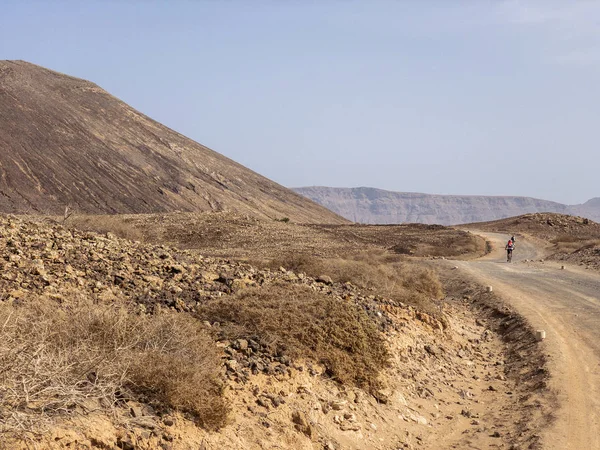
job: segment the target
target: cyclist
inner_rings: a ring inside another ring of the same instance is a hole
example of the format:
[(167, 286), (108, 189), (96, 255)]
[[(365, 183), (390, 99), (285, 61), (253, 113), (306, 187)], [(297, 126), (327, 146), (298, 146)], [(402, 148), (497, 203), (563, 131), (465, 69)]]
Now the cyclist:
[(512, 253), (515, 247), (514, 236), (509, 239), (507, 244), (505, 248), (507, 252), (507, 262), (511, 262), (512, 258)]

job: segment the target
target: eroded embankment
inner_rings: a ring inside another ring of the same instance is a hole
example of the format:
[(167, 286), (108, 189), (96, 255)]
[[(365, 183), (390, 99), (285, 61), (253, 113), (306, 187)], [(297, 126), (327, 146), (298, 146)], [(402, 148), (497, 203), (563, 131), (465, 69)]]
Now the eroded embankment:
[[(495, 444), (536, 445), (534, 412), (540, 409), (532, 390), (543, 390), (544, 371), (531, 371), (535, 347), (515, 316), (489, 304), (481, 289), (443, 273), (449, 296), (428, 306), (429, 313), (357, 286), (324, 276), (316, 278), (281, 268), (273, 271), (222, 260), (203, 258), (163, 246), (151, 246), (14, 218), (3, 218), (0, 223), (3, 276), (0, 280), (3, 341), (19, 345), (0, 345), (2, 369), (0, 424), (4, 429), (5, 448), (130, 448), (151, 449), (292, 448), (363, 449), (480, 447)], [(415, 266), (397, 265), (394, 273), (410, 287), (395, 294), (437, 296), (430, 273)], [(382, 341), (390, 356), (388, 365), (383, 364)], [(28, 359), (12, 364), (16, 355)]]
[[(553, 419), (551, 413), (556, 405), (556, 396), (547, 386), (549, 375), (546, 359), (535, 335), (535, 331), (525, 319), (485, 286), (480, 285), (447, 263), (440, 267), (436, 264), (448, 295), (447, 299), (450, 304), (460, 304), (477, 324), (486, 328), (481, 338), (486, 339), (486, 334), (490, 333), (498, 340), (496, 350), (501, 353), (474, 354), (480, 357), (486, 381), (494, 378), (497, 384), (490, 384), (487, 389), (496, 391), (498, 395), (484, 406), (486, 418), (492, 426), (486, 430), (476, 429), (475, 433), (466, 431), (467, 437), (462, 441), (463, 445), (471, 445), (478, 449), (476, 443), (485, 444), (485, 439), (475, 435), (485, 433), (497, 439), (496, 445), (502, 444), (512, 448), (541, 448), (541, 431), (549, 425)], [(490, 373), (497, 367), (501, 368), (500, 374), (490, 377)], [(482, 387), (481, 380), (474, 375), (473, 379)]]

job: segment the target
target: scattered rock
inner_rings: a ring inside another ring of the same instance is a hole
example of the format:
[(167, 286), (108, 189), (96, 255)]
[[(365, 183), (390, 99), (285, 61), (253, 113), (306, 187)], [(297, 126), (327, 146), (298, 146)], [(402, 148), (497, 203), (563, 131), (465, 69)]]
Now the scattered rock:
[(141, 417), (145, 414), (143, 414), (143, 410), (141, 406), (135, 405), (137, 406), (130, 406), (130, 413), (132, 417), (137, 418)]
[(428, 353), (434, 356), (436, 356), (440, 353), (439, 349), (435, 346), (431, 345), (425, 345), (424, 348)]
[(239, 339), (235, 341), (233, 347), (234, 348), (237, 350), (244, 351), (248, 348), (248, 341), (244, 339)]
[(117, 445), (119, 449), (126, 450), (135, 450), (136, 447), (134, 442), (131, 437), (127, 436), (122, 436), (117, 439)]
[(328, 276), (326, 275), (322, 275), (316, 278), (317, 283), (318, 282), (320, 282), (328, 285), (332, 285), (333, 283), (332, 279)]
[(312, 426), (311, 426), (305, 413), (301, 411), (294, 411), (292, 414), (292, 421), (295, 425), (296, 429), (304, 434), (309, 437), (311, 437), (313, 433)]

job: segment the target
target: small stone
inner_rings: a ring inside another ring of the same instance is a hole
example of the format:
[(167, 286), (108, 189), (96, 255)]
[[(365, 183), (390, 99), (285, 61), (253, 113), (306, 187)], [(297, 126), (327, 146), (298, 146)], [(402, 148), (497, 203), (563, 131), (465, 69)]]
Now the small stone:
[(425, 345), (424, 347), (425, 351), (434, 356), (436, 356), (439, 354), (439, 350), (434, 346), (430, 345)]
[(296, 429), (306, 435), (306, 436), (311, 437), (313, 432), (311, 426), (305, 413), (301, 411), (294, 411), (292, 414), (292, 421), (295, 425)]
[(325, 275), (322, 275), (317, 278), (316, 279), (317, 282), (320, 282), (329, 285), (333, 284), (333, 282), (331, 278), (329, 276)]
[(344, 419), (349, 421), (351, 422), (355, 422), (356, 420), (356, 415), (352, 413), (346, 412), (345, 412), (343, 416), (344, 416)]
[(234, 342), (234, 346), (233, 346), (236, 350), (245, 351), (248, 347), (248, 341), (244, 339), (239, 339)]
[(137, 418), (144, 416), (142, 407), (138, 406), (131, 406), (130, 409), (130, 413), (132, 417)]
[(356, 423), (345, 422), (340, 425), (340, 429), (343, 431), (359, 431), (361, 428), (360, 424)]
[(270, 406), (266, 399), (262, 397), (261, 397), (257, 399), (256, 402), (259, 406), (269, 409), (270, 407)]
[(387, 404), (390, 402), (392, 395), (393, 394), (391, 390), (387, 389), (380, 389), (376, 391), (375, 391), (373, 395), (378, 402), (383, 404)]
[(184, 270), (183, 266), (179, 265), (172, 265), (169, 267), (169, 271), (174, 274), (179, 274), (184, 272)]
[(342, 400), (340, 401), (330, 402), (330, 405), (331, 409), (338, 411), (342, 410), (347, 404), (348, 402), (344, 400)]
[(119, 437), (117, 440), (117, 444), (118, 448), (125, 450), (135, 450), (135, 445), (131, 437), (127, 436), (122, 436), (124, 437)]
[(22, 290), (17, 289), (15, 290), (14, 290), (9, 293), (9, 297), (16, 299), (20, 299), (26, 296), (27, 294), (26, 292)]
[(152, 434), (152, 432), (148, 431), (143, 431), (140, 433), (140, 437), (144, 440), (147, 440), (151, 438)]
[(156, 422), (150, 418), (148, 417), (139, 417), (132, 420), (131, 423), (140, 427), (149, 429), (154, 430), (157, 426)]
[(277, 407), (283, 404), (285, 404), (285, 399), (281, 396), (275, 396), (271, 398), (271, 401), (274, 407)]
[(236, 360), (230, 359), (225, 362), (225, 366), (230, 370), (232, 371), (236, 371), (238, 367), (238, 363)]
[(416, 423), (417, 423), (421, 425), (427, 425), (428, 423), (427, 419), (424, 417), (419, 415), (417, 418)]

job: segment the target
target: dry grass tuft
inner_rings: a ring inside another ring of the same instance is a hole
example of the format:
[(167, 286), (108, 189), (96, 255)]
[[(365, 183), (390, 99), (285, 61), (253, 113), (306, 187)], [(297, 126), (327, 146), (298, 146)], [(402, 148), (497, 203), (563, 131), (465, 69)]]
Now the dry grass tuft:
[(390, 299), (412, 305), (431, 313), (438, 312), (431, 301), (444, 297), (442, 285), (437, 276), (432, 270), (414, 264), (403, 262), (402, 256), (396, 256), (383, 252), (364, 252), (347, 258), (335, 258), (325, 259), (299, 254), (272, 261), (268, 265), (273, 268), (281, 266), (289, 270), (305, 273), (314, 277), (325, 275), (331, 277), (334, 282), (349, 282), (361, 288), (369, 290)]
[(193, 318), (169, 313), (152, 316), (134, 314), (124, 306), (96, 305), (80, 300), (63, 309), (51, 300), (40, 299), (19, 306), (0, 303), (0, 432), (13, 433), (38, 428), (56, 414), (71, 414), (77, 407), (92, 400), (108, 410), (127, 398), (145, 401), (163, 409), (175, 409), (191, 414), (205, 428), (216, 428), (224, 424), (227, 409), (222, 398), (219, 380), (220, 359), (212, 339)]
[(551, 241), (554, 245), (557, 252), (562, 253), (571, 253), (600, 245), (600, 239), (598, 239), (597, 235), (576, 235), (564, 234), (558, 236)]
[(236, 296), (211, 301), (201, 309), (200, 314), (207, 321), (224, 323), (224, 335), (230, 339), (253, 337), (269, 347), (274, 354), (284, 354), (293, 358), (309, 358), (324, 364), (330, 377), (342, 383), (350, 383), (366, 389), (375, 389), (378, 385), (377, 378), (380, 371), (388, 363), (388, 353), (386, 345), (374, 322), (358, 306), (325, 295), (303, 286), (287, 286), (274, 284), (268, 287), (247, 289)]
[(65, 225), (84, 231), (91, 231), (102, 234), (112, 233), (121, 238), (133, 241), (142, 241), (144, 237), (143, 232), (133, 224), (129, 222), (121, 216), (117, 215), (73, 215), (68, 218)]

